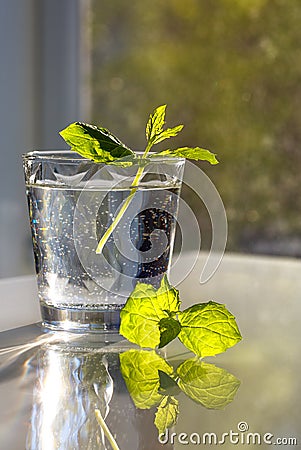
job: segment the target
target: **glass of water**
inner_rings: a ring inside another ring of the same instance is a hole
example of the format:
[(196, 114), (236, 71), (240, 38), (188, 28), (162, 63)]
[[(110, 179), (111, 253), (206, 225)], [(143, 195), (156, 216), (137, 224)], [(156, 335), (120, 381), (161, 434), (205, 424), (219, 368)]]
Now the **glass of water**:
[[(96, 163), (82, 157), (71, 151), (34, 151), (23, 155), (23, 161), (38, 288), (43, 323), (46, 327), (79, 331), (118, 331), (120, 311), (137, 282), (149, 283), (158, 288), (163, 275), (170, 269), (180, 192), (185, 160), (181, 158), (165, 157), (151, 157), (146, 160), (139, 159), (130, 165), (109, 165)], [(118, 224), (110, 235), (101, 252), (96, 251), (103, 235), (110, 227), (126, 202), (126, 206)], [(143, 164), (143, 174), (138, 185), (134, 189), (132, 185), (140, 165)]]

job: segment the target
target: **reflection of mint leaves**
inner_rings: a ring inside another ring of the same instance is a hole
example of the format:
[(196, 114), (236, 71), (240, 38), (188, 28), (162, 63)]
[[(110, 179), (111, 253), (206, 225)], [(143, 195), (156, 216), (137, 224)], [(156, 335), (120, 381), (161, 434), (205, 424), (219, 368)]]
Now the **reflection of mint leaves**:
[(155, 419), (154, 423), (158, 430), (159, 434), (164, 433), (166, 429), (176, 424), (179, 412), (179, 402), (175, 397), (171, 396), (165, 396), (158, 407), (157, 411), (155, 415)]
[(99, 163), (111, 163), (116, 160), (132, 155), (133, 156), (134, 152), (128, 148), (116, 137), (104, 128), (99, 128), (93, 125), (85, 124), (80, 122), (76, 122), (71, 124), (59, 133), (70, 146), (72, 150), (80, 154), (81, 156)]
[(230, 403), (232, 402), (240, 385), (240, 381), (236, 377), (225, 370), (214, 365), (193, 359), (190, 359), (183, 362), (178, 368), (176, 372), (179, 378), (178, 384), (182, 391), (193, 400), (210, 409), (222, 409)]
[(144, 351), (130, 350), (120, 354), (120, 369), (128, 390), (135, 405), (137, 407), (141, 409), (148, 409), (158, 404), (162, 400), (163, 396), (160, 392), (160, 378), (159, 371), (169, 374), (173, 374), (173, 369), (166, 361), (153, 351)]
[(142, 347), (161, 348), (178, 336), (182, 343), (190, 350), (199, 356), (212, 356), (222, 352), (233, 346), (241, 340), (241, 336), (233, 315), (228, 311), (224, 305), (212, 301), (195, 305), (181, 312), (179, 309), (180, 303), (178, 291), (169, 284), (165, 274), (158, 290), (149, 284), (138, 283), (130, 296), (121, 312), (121, 320), (120, 333), (130, 341)]
[(175, 371), (167, 361), (153, 351), (139, 350), (130, 350), (120, 354), (120, 369), (131, 397), (136, 407), (140, 409), (148, 409), (157, 406), (154, 422), (160, 434), (176, 423), (179, 412), (179, 401), (176, 397), (182, 392), (186, 394), (192, 400), (209, 409), (221, 409), (226, 407), (234, 398), (241, 382), (236, 377), (225, 370), (214, 365), (193, 358), (182, 361)]
[(171, 395), (175, 396), (179, 394), (181, 390), (175, 380), (176, 377), (173, 375), (174, 378), (163, 371), (159, 370), (160, 385), (160, 389), (159, 392), (164, 395)]
[[(59, 133), (70, 147), (74, 151), (86, 158), (92, 160), (97, 163), (114, 164), (114, 165), (127, 166), (138, 162), (139, 167), (133, 181), (129, 195), (122, 207), (102, 237), (96, 249), (96, 253), (100, 254), (112, 233), (113, 233), (132, 200), (144, 175), (144, 165), (140, 161), (146, 161), (151, 148), (156, 144), (164, 140), (177, 135), (182, 129), (184, 125), (179, 125), (172, 128), (163, 129), (165, 122), (166, 104), (156, 108), (150, 116), (146, 126), (146, 134), (147, 144), (141, 158), (129, 148), (122, 143), (117, 137), (110, 133), (107, 129), (79, 122), (72, 123)], [(151, 156), (188, 158), (207, 161), (211, 164), (217, 164), (218, 162), (214, 154), (199, 147), (191, 148), (186, 147), (173, 150), (169, 150), (153, 153)]]

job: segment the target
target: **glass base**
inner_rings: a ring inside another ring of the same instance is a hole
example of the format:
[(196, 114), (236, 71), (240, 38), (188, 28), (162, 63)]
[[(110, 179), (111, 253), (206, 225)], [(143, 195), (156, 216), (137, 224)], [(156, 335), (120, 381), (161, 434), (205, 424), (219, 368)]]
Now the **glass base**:
[(116, 305), (116, 308), (105, 309), (92, 308), (94, 309), (58, 307), (42, 303), (40, 304), (41, 309), (42, 321), (44, 327), (54, 330), (63, 330), (73, 332), (79, 332), (83, 333), (90, 332), (94, 333), (109, 332), (113, 332), (115, 333), (119, 331), (120, 323), (120, 311), (124, 305)]

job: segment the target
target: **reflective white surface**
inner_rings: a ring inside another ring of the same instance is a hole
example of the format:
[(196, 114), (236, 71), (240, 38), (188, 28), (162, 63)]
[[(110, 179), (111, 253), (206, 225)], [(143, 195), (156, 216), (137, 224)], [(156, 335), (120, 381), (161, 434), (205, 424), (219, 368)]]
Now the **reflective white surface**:
[(37, 291), (36, 276), (25, 276), (23, 277), (14, 277), (0, 280), (0, 300), (1, 304), (0, 327), (0, 331), (4, 331), (37, 322), (41, 319)]
[[(206, 285), (198, 285), (198, 279), (204, 259), (200, 259), (191, 274), (179, 287), (184, 308), (194, 303), (212, 300), (225, 303), (230, 311), (235, 315), (243, 337), (243, 341), (223, 354), (205, 360), (231, 372), (242, 382), (232, 403), (223, 410), (209, 410), (180, 395), (180, 412), (178, 422), (172, 431), (186, 434), (213, 432), (219, 435), (231, 431), (236, 432), (238, 424), (243, 421), (249, 425), (249, 432), (264, 434), (271, 433), (276, 438), (289, 437), (296, 438), (300, 447), (301, 441), (300, 425), (301, 407), (300, 375), (301, 369), (300, 354), (301, 332), (300, 322), (301, 312), (300, 294), (301, 290), (301, 261), (283, 258), (268, 258), (234, 255), (226, 255), (217, 273)], [(20, 354), (18, 360), (12, 360), (8, 368), (2, 365), (0, 372), (0, 436), (1, 448), (12, 450), (23, 449), (32, 423), (33, 411), (39, 372), (36, 364), (39, 346), (32, 346), (33, 340), (42, 334), (37, 325), (0, 333), (0, 346), (5, 348), (19, 344), (24, 349), (24, 342), (31, 342), (31, 350), (25, 355)], [(163, 445), (157, 443), (156, 430), (153, 425), (155, 410), (134, 410), (133, 405), (115, 366), (114, 372), (116, 395), (115, 409), (108, 415), (108, 421), (114, 429), (117, 441), (124, 442), (122, 449), (137, 450), (162, 448), (169, 449), (199, 448), (192, 444), (170, 443)], [(10, 315), (10, 323), (31, 319), (32, 323), (38, 318), (38, 302), (35, 295), (34, 280), (25, 279), (16, 283), (11, 279), (10, 301), (5, 303)], [(133, 422), (127, 424), (131, 439), (125, 439), (123, 421), (118, 415), (119, 408), (125, 417), (132, 417)], [(182, 353), (181, 345), (167, 348), (167, 352)], [(266, 444), (246, 446), (253, 448), (268, 448)], [(294, 445), (279, 445), (280, 448), (299, 448)], [(9, 290), (8, 285), (1, 284), (1, 300), (4, 288)], [(227, 442), (221, 448), (232, 448), (233, 444)], [(95, 337), (97, 345), (101, 349), (101, 343)], [(244, 448), (241, 443), (235, 448)], [(37, 449), (40, 447), (32, 446), (27, 448)], [(75, 356), (71, 355), (70, 364)]]

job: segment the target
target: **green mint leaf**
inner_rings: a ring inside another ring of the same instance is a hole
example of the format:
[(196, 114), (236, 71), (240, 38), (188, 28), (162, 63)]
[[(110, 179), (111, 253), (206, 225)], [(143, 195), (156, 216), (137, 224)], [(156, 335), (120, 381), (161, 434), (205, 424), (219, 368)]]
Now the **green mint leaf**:
[(155, 109), (155, 111), (150, 116), (146, 128), (146, 137), (149, 144), (152, 145), (156, 144), (164, 140), (175, 136), (183, 129), (183, 125), (179, 125), (175, 127), (164, 130), (163, 129), (165, 122), (166, 105), (162, 105)]
[(161, 106), (157, 107), (151, 115), (150, 113), (149, 119), (146, 126), (146, 137), (147, 141), (151, 141), (159, 134), (163, 131), (163, 127), (165, 123), (166, 104)]
[(160, 386), (159, 393), (161, 393), (164, 395), (174, 395), (172, 396), (178, 395), (181, 391), (176, 381), (170, 376), (166, 373), (160, 370), (159, 369)]
[(167, 129), (162, 131), (161, 133), (157, 135), (153, 138), (152, 143), (153, 145), (158, 143), (162, 141), (171, 137), (175, 137), (183, 128), (183, 125), (178, 125), (178, 126), (171, 128), (167, 128)]
[(158, 299), (161, 303), (162, 309), (167, 311), (171, 313), (177, 313), (179, 310), (180, 306), (179, 291), (176, 289), (171, 285), (170, 284), (168, 280), (167, 275), (164, 275), (161, 281), (160, 287), (157, 291), (157, 295)]
[(160, 334), (160, 339), (159, 348), (162, 348), (177, 337), (181, 330), (181, 326), (179, 322), (171, 317), (167, 317), (169, 318), (164, 318), (160, 320), (159, 324)]
[(211, 302), (195, 305), (178, 314), (178, 318), (182, 328), (179, 334), (179, 338), (184, 345), (195, 354), (202, 357), (209, 356), (213, 356), (224, 351), (238, 343), (241, 339), (241, 335), (233, 315), (228, 311), (224, 305), (210, 301)]
[(155, 419), (154, 423), (158, 430), (159, 434), (164, 433), (166, 429), (176, 424), (179, 412), (179, 404), (177, 399), (171, 396), (165, 396), (158, 407), (157, 411), (155, 415)]
[(160, 320), (168, 315), (166, 312), (162, 311), (158, 303), (155, 289), (150, 285), (141, 283), (137, 283), (137, 285), (121, 311), (120, 316), (121, 321), (120, 326), (120, 334), (130, 341), (142, 347), (156, 348), (160, 341), (160, 332), (158, 324)]
[(163, 395), (159, 393), (160, 381), (159, 371), (172, 375), (173, 371), (172, 367), (154, 351), (138, 350), (130, 350), (120, 354), (120, 369), (130, 395), (136, 407), (142, 409), (148, 409), (158, 404), (162, 400)]
[(133, 151), (128, 148), (116, 137), (104, 128), (100, 128), (95, 126), (79, 122), (76, 122), (71, 124), (59, 133), (70, 147), (74, 151), (86, 158), (98, 163), (105, 163), (109, 164), (117, 159), (135, 155)]
[(120, 328), (120, 332), (125, 338), (141, 347), (145, 347), (154, 348), (160, 344), (160, 329), (159, 324), (161, 320), (177, 313), (179, 309), (179, 298), (178, 291), (170, 286), (165, 275), (164, 275), (160, 287), (156, 292), (155, 288), (148, 284), (138, 283), (128, 299), (120, 314), (121, 321)]
[(153, 157), (158, 156), (162, 156), (179, 157), (191, 159), (196, 160), (208, 161), (212, 165), (218, 164), (218, 160), (216, 159), (216, 155), (208, 150), (198, 147), (191, 148), (189, 147), (183, 147), (173, 150), (174, 149), (169, 149), (156, 153), (152, 154)]
[(225, 370), (214, 365), (196, 360), (194, 358), (185, 361), (178, 367), (177, 374), (179, 377), (178, 384), (182, 391), (194, 401), (203, 405), (204, 407), (212, 409), (222, 409), (230, 403), (232, 402), (240, 385), (240, 381), (233, 375)]

